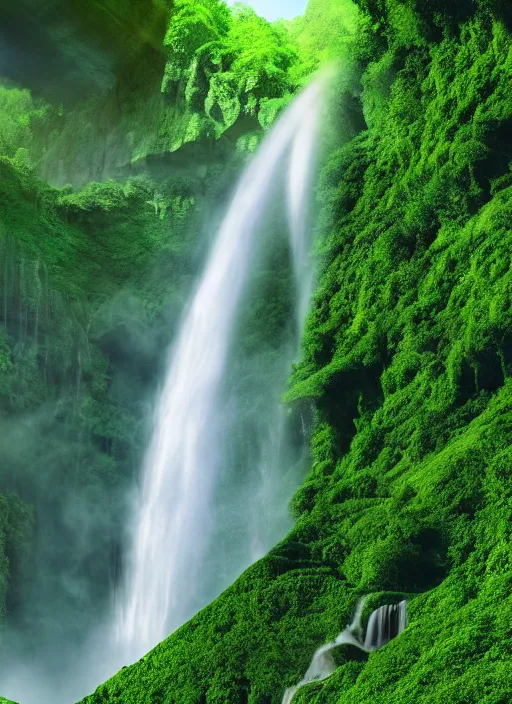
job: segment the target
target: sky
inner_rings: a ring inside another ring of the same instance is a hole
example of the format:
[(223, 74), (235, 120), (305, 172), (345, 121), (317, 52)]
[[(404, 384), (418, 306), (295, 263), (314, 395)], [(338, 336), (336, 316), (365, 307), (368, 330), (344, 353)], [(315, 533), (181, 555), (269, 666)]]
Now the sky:
[[(283, 18), (290, 19), (296, 16), (304, 13), (308, 0), (244, 0), (245, 3), (254, 7), (258, 14), (272, 21), (279, 18)], [(226, 0), (229, 5), (234, 4), (235, 0)]]

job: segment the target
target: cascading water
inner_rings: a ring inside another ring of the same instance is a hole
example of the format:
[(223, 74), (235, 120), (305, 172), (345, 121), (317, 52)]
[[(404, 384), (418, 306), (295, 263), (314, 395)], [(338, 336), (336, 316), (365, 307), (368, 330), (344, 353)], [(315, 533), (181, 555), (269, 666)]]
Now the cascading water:
[[(321, 111), (317, 103), (310, 103), (304, 110), (300, 126), (293, 139), (286, 183), (287, 209), (293, 270), (296, 290), (295, 298), (296, 336), (282, 356), (286, 378), (292, 363), (300, 353), (300, 342), (313, 288), (314, 269), (311, 263), (308, 220), (311, 188), (315, 166), (317, 140)], [(274, 403), (266, 411), (260, 438), (260, 455), (257, 465), (256, 485), (250, 509), (251, 543), (251, 563), (262, 557), (272, 545), (272, 539), (275, 535), (274, 526), (291, 528), (291, 521), (283, 520), (287, 505), (283, 500), (286, 490), (278, 492), (278, 504), (276, 500), (276, 476), (283, 472), (283, 457), (286, 440), (285, 409), (279, 402), (280, 388)]]
[[(154, 430), (144, 464), (139, 508), (135, 523), (125, 580), (117, 601), (115, 627), (118, 646), (126, 660), (136, 660), (192, 615), (198, 606), (197, 587), (214, 526), (213, 494), (222, 468), (221, 447), (225, 444), (220, 421), (221, 388), (234, 323), (250, 265), (256, 226), (271, 192), (272, 181), (283, 158), (296, 136), (292, 159), (293, 185), (289, 190), (290, 214), (295, 267), (299, 281), (306, 263), (305, 229), (303, 223), (307, 213), (304, 207), (317, 125), (317, 118), (325, 77), (321, 76), (298, 96), (264, 141), (243, 175), (219, 232), (204, 273), (195, 292), (170, 355), (167, 374), (154, 417)], [(307, 289), (300, 285), (300, 306), (304, 306), (311, 289), (310, 278), (305, 278)], [(307, 151), (301, 153), (301, 142)]]
[(287, 194), (288, 216), (290, 224), (291, 246), (297, 291), (297, 302), (296, 309), (299, 329), (301, 330), (305, 319), (313, 287), (313, 270), (309, 263), (310, 242), (307, 235), (308, 229), (308, 221), (309, 191), (314, 170), (315, 149), (320, 113), (317, 105), (310, 104), (304, 112), (301, 125), (293, 141), (289, 172), (287, 184)]
[(369, 619), (364, 642), (364, 649), (370, 652), (378, 649), (398, 635), (404, 630), (407, 624), (406, 600), (398, 604), (390, 605), (384, 605), (372, 612)]
[(401, 634), (407, 625), (407, 609), (405, 599), (396, 605), (384, 605), (372, 612), (369, 619), (364, 640), (363, 641), (361, 620), (365, 597), (358, 602), (352, 623), (339, 634), (334, 641), (318, 648), (304, 677), (298, 684), (287, 689), (283, 697), (282, 704), (291, 704), (293, 698), (298, 689), (307, 684), (316, 681), (322, 681), (335, 672), (336, 665), (331, 652), (336, 648), (345, 644), (352, 645), (366, 652), (371, 652), (379, 649), (391, 640)]

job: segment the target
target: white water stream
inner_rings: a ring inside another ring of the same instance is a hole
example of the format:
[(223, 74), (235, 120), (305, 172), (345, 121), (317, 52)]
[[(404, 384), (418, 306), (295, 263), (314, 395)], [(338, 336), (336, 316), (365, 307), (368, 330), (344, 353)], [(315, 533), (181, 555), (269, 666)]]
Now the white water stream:
[(287, 689), (284, 694), (281, 704), (291, 704), (295, 693), (302, 687), (310, 683), (326, 679), (335, 672), (336, 666), (332, 653), (335, 648), (346, 644), (354, 646), (366, 652), (376, 651), (403, 632), (407, 625), (407, 605), (405, 599), (396, 605), (385, 605), (373, 611), (369, 619), (365, 637), (362, 637), (362, 625), (361, 621), (365, 598), (361, 598), (358, 602), (352, 623), (348, 626), (337, 636), (335, 640), (320, 647), (315, 652), (310, 665), (303, 678), (298, 684)]
[(310, 265), (310, 248), (311, 242), (308, 233), (308, 213), (312, 180), (315, 171), (314, 167), (316, 154), (317, 137), (321, 112), (317, 103), (310, 103), (304, 110), (300, 127), (293, 141), (291, 158), (287, 183), (287, 195), (288, 215), (290, 226), (290, 239), (297, 290), (296, 311), (299, 329), (302, 329), (306, 316), (313, 288), (313, 269)]

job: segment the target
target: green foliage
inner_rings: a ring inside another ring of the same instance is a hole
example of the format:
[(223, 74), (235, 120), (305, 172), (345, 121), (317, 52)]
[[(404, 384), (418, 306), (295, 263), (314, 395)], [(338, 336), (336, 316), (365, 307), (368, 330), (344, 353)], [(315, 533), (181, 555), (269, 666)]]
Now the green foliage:
[(285, 96), (294, 87), (287, 72), (298, 58), (285, 27), (271, 25), (246, 5), (236, 4), (231, 13), (222, 1), (213, 0), (192, 2), (177, 2), (164, 43), (169, 53), (162, 88), (165, 92), (183, 100), (190, 109), (206, 115), (211, 122), (217, 137), (234, 124), (240, 115), (258, 116), (261, 101)]
[(350, 0), (310, 0), (303, 16), (298, 17), (289, 24), (289, 32), (298, 46), (300, 54), (300, 61), (293, 69), (293, 75), (299, 80), (304, 80), (323, 64), (334, 61), (346, 61), (351, 50), (357, 25), (358, 12), (356, 5)]
[[(153, 390), (154, 374), (182, 307), (196, 268), (194, 258), (200, 229), (192, 225), (204, 206), (203, 183), (193, 177), (172, 179), (155, 185), (151, 179), (89, 184), (83, 191), (57, 190), (45, 185), (15, 159), (0, 158), (0, 427), (0, 480), (3, 494), (0, 519), (10, 521), (6, 539), (1, 538), (0, 601), (3, 619), (5, 600), (10, 618), (24, 618), (33, 642), (59, 637), (50, 630), (57, 611), (78, 640), (92, 612), (108, 594), (109, 560), (119, 541), (124, 489), (144, 447), (146, 403)], [(37, 551), (31, 541), (29, 505), (37, 507)], [(19, 494), (25, 503), (20, 504), (13, 494)]]
[(217, 0), (176, 0), (168, 29), (164, 41), (164, 45), (169, 54), (169, 60), (166, 65), (166, 71), (164, 79), (164, 89), (168, 82), (181, 80), (185, 71), (189, 68), (190, 62), (197, 51), (206, 45), (222, 40), (226, 35), (229, 29), (231, 21), (231, 15), (224, 1)]
[(233, 21), (226, 51), (235, 57), (229, 67), (240, 92), (247, 95), (247, 103), (265, 98), (280, 97), (289, 87), (288, 70), (297, 57), (285, 31), (271, 25), (258, 15), (249, 6), (238, 5), (233, 14)]
[(47, 107), (41, 102), (34, 101), (29, 91), (25, 89), (18, 89), (0, 84), (0, 156), (15, 157), (22, 161), (27, 161), (28, 153), (32, 143), (33, 135), (33, 126), (39, 121), (43, 120), (47, 112)]
[[(9, 594), (10, 582), (18, 583), (26, 563), (29, 558), (32, 545), (33, 521), (33, 512), (31, 508), (14, 494), (0, 495), (0, 620), (5, 619), (7, 601), (10, 596), (9, 608), (12, 608), (15, 594)], [(3, 641), (0, 633), (0, 643)]]

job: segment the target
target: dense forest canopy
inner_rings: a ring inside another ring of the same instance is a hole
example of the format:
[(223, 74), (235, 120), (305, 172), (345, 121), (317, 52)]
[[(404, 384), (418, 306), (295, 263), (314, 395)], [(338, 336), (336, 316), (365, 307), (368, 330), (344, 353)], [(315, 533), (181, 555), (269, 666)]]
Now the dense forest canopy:
[[(164, 370), (167, 351), (241, 169), (292, 100), (323, 65), (338, 62), (322, 135), (314, 228), (318, 278), (305, 329), (301, 358), (293, 367), (284, 398), (291, 425), (305, 424), (311, 454), (308, 471), (291, 504), (296, 527), (207, 607), (138, 662), (98, 687), (83, 703), (277, 704), (285, 688), (300, 681), (316, 648), (341, 631), (360, 596), (370, 594), (366, 610), (407, 598), (410, 624), (403, 634), (369, 657), (344, 647), (334, 651), (337, 668), (329, 679), (299, 689), (294, 702), (506, 704), (511, 699), (511, 522), (512, 338), (510, 265), (512, 186), (512, 12), (505, 0), (356, 0), (311, 0), (303, 17), (270, 23), (242, 2), (230, 7), (220, 0), (45, 2), (22, 1), (0, 8), (2, 51), (0, 94), (0, 618), (0, 688), (18, 659), (34, 658), (38, 668), (83, 676), (82, 647), (93, 623), (101, 621), (124, 567), (123, 532), (148, 439), (150, 411)], [(238, 329), (240, 344), (233, 368), (245, 370), (245, 402), (249, 408), (260, 383), (250, 364), (257, 352), (269, 377), (292, 319), (289, 254), (279, 238), (285, 226), (273, 210), (266, 230), (272, 256), (253, 282)], [(240, 421), (232, 444), (242, 453), (245, 426)]]

